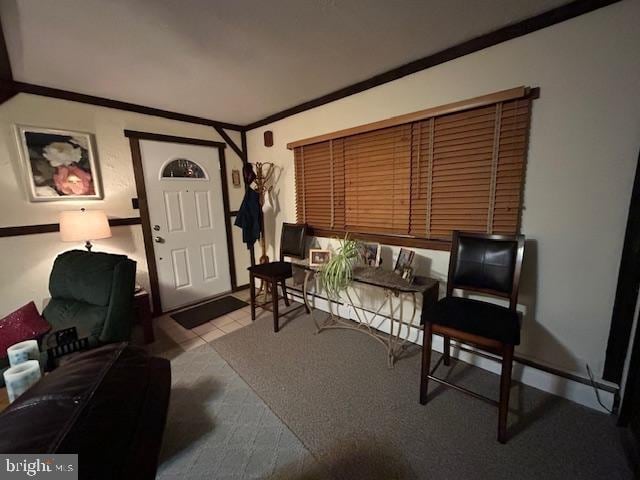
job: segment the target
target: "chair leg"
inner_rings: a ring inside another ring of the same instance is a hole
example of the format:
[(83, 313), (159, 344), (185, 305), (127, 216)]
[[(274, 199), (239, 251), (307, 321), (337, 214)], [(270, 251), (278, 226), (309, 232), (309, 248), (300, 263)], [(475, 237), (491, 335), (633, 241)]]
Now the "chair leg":
[(255, 322), (256, 312), (256, 300), (255, 283), (255, 279), (254, 275), (250, 272), (250, 296), (251, 316), (251, 320)]
[(444, 335), (443, 362), (445, 366), (449, 366), (450, 364), (450, 337)]
[(509, 404), (511, 382), (512, 366), (514, 351), (514, 345), (505, 345), (503, 352), (500, 387), (499, 417), (498, 428), (498, 441), (504, 444), (507, 440), (507, 423)]
[(420, 384), (420, 402), (423, 406), (427, 403), (428, 381), (429, 380), (428, 376), (430, 373), (431, 356), (432, 350), (432, 331), (430, 323), (425, 323), (423, 331), (422, 365)]
[(290, 303), (288, 298), (285, 280), (282, 280), (281, 283), (282, 290), (283, 294), (284, 300), (285, 305), (288, 307), (290, 306)]
[(271, 281), (272, 297), (272, 308), (273, 312), (274, 330), (276, 334), (279, 330), (279, 318), (278, 305), (279, 299), (277, 293), (278, 292), (277, 287), (278, 286), (277, 281)]

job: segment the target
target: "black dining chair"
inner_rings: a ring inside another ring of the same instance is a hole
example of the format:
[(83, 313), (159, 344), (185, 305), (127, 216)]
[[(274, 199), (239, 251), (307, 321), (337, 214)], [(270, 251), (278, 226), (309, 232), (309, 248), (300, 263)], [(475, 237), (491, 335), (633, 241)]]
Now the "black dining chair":
[[(516, 309), (524, 248), (524, 235), (511, 236), (479, 234), (453, 231), (446, 296), (431, 307), (423, 309), (421, 320), (424, 327), (420, 392), (420, 404), (426, 404), (429, 379), (487, 401), (499, 407), (498, 442), (505, 443), (507, 439), (507, 422), (514, 346), (520, 343), (521, 318)], [(488, 398), (433, 375), (441, 362), (450, 366), (450, 342), (452, 338), (461, 343), (469, 344), (499, 356), (501, 361), (500, 394), (499, 402)], [(479, 293), (509, 299), (509, 306), (505, 307), (479, 300), (454, 296), (455, 289)], [(435, 332), (444, 338), (444, 352), (432, 371), (431, 369), (432, 336)]]
[[(292, 263), (284, 260), (287, 257), (301, 259), (305, 259), (306, 247), (307, 224), (297, 224), (283, 223), (280, 242), (280, 250), (279, 261), (260, 264), (249, 267), (251, 304), (251, 320), (255, 321), (257, 307), (267, 308), (270, 302), (274, 324), (274, 332), (279, 332), (279, 317), (286, 315), (302, 307), (309, 313), (309, 309), (304, 303), (279, 315), (278, 306), (279, 299), (283, 298), (286, 306), (290, 306), (285, 281), (293, 276)], [(261, 279), (271, 289), (271, 301), (258, 304), (256, 299), (255, 278)], [(282, 290), (282, 297), (278, 294), (278, 284)]]

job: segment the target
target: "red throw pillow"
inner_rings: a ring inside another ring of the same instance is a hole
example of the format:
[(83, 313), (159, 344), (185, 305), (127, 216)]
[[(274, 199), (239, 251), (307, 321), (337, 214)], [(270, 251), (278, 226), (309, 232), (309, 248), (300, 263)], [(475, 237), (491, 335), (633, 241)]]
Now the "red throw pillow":
[(33, 301), (32, 301), (0, 320), (0, 358), (7, 358), (7, 348), (17, 343), (27, 340), (36, 339), (49, 331), (51, 327), (39, 313)]

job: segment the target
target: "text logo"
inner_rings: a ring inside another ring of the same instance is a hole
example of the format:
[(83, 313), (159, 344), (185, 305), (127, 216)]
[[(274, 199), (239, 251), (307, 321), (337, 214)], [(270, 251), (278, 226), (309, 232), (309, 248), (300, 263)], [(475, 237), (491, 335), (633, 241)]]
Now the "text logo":
[(15, 455), (0, 455), (0, 480), (35, 479), (64, 480), (78, 480), (78, 456), (74, 454)]

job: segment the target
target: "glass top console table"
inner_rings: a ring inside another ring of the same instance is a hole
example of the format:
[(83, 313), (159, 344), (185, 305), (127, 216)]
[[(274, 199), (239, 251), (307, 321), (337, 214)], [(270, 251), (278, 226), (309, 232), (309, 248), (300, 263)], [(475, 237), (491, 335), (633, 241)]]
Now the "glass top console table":
[[(360, 331), (369, 335), (383, 345), (386, 350), (388, 366), (392, 368), (395, 362), (406, 348), (411, 331), (411, 327), (420, 328), (420, 315), (416, 315), (417, 311), (416, 294), (422, 294), (424, 306), (437, 302), (439, 289), (439, 280), (417, 275), (411, 283), (393, 272), (370, 266), (354, 266), (353, 271), (353, 283), (342, 293), (341, 298), (327, 298), (329, 309), (329, 316), (321, 322), (316, 319), (314, 307), (309, 300), (309, 285), (315, 279), (320, 267), (310, 266), (306, 263), (297, 263), (298, 266), (305, 269), (305, 275), (303, 287), (303, 300), (309, 308), (318, 333), (328, 329), (347, 329)], [(364, 308), (359, 294), (354, 288), (354, 283), (358, 283), (382, 289), (384, 297), (377, 310), (373, 311)], [(336, 305), (346, 301), (353, 309), (356, 318), (355, 322), (343, 319), (333, 312), (332, 305)], [(413, 310), (409, 319), (404, 319), (404, 302), (407, 298), (411, 300)], [(385, 321), (389, 321), (390, 329), (389, 335), (378, 329)], [(396, 318), (394, 307), (394, 302), (398, 302), (398, 313)], [(388, 306), (388, 315), (381, 312)]]

